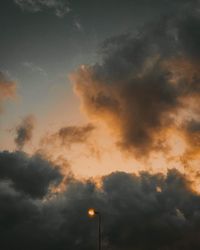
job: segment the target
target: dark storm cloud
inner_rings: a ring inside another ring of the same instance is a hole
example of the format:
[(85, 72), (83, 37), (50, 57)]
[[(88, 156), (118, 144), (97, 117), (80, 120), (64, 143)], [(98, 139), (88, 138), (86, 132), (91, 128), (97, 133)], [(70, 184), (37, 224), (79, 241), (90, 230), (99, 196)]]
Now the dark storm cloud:
[(45, 9), (53, 9), (57, 17), (62, 17), (71, 11), (70, 7), (69, 6), (69, 2), (66, 0), (14, 0), (15, 3), (23, 10), (33, 12), (39, 12)]
[(199, 27), (200, 25), (199, 6), (196, 12), (192, 15), (188, 15), (186, 12), (186, 16), (179, 20), (178, 27), (178, 34), (180, 39), (181, 39), (183, 50), (190, 56), (194, 59), (195, 57), (199, 62), (200, 54), (200, 47), (199, 49), (200, 35)]
[[(200, 83), (198, 46), (200, 37), (199, 32), (200, 27), (199, 6), (199, 1), (192, 1), (185, 5), (183, 4), (177, 13), (176, 17), (169, 15), (162, 17), (159, 21), (153, 22), (143, 27), (136, 36), (126, 35), (111, 38), (104, 42), (102, 48), (102, 58), (101, 62), (91, 66), (83, 66), (75, 73), (71, 77), (75, 85), (75, 90), (82, 100), (83, 107), (89, 116), (104, 121), (109, 127), (115, 131), (118, 137), (118, 144), (125, 150), (134, 150), (136, 155), (146, 155), (153, 150), (159, 148), (160, 142), (164, 139), (167, 128), (177, 126), (174, 118), (181, 107), (189, 111), (189, 106), (186, 100), (188, 98), (195, 97), (197, 104), (199, 97), (199, 89)], [(180, 2), (176, 1), (178, 7)]]
[(34, 198), (41, 198), (47, 194), (50, 187), (53, 186), (58, 185), (61, 180), (61, 175), (57, 169), (49, 162), (39, 155), (34, 155), (30, 157), (24, 153), (20, 152), (16, 152), (10, 153), (6, 151), (0, 153), (0, 180), (6, 181), (10, 182), (10, 184), (13, 188), (15, 190), (30, 196)]
[(16, 86), (15, 82), (9, 79), (8, 78), (3, 72), (0, 72), (0, 114), (2, 110), (2, 102), (7, 99), (12, 98), (15, 96), (16, 90)]
[(60, 194), (56, 197), (43, 203), (37, 203), (32, 199), (25, 197), (19, 192), (15, 192), (5, 183), (1, 183), (0, 188), (0, 217), (1, 221), (0, 228), (0, 232), (2, 237), (1, 244), (2, 249), (7, 250), (11, 250), (17, 248), (22, 250), (27, 249), (47, 249), (51, 250), (56, 249), (62, 250), (67, 249), (95, 249), (97, 241), (97, 218), (91, 219), (87, 217), (87, 208), (94, 207), (102, 212), (103, 238), (103, 248), (107, 249), (126, 250), (132, 249), (143, 250), (167, 249), (180, 250), (185, 250), (198, 249), (200, 245), (198, 237), (198, 233), (200, 229), (200, 196), (196, 194), (190, 189), (190, 185), (186, 179), (178, 172), (174, 170), (170, 170), (166, 176), (160, 174), (156, 175), (152, 175), (148, 173), (141, 173), (139, 176), (118, 172), (102, 178), (102, 189), (98, 189), (92, 181), (83, 182), (73, 179), (67, 183), (66, 191)]
[(24, 148), (23, 147), (26, 143), (31, 141), (32, 137), (32, 135), (35, 123), (35, 119), (33, 115), (29, 115), (22, 120), (21, 124), (18, 125), (16, 129), (16, 133), (17, 133), (15, 140), (15, 142), (18, 148), (20, 149)]

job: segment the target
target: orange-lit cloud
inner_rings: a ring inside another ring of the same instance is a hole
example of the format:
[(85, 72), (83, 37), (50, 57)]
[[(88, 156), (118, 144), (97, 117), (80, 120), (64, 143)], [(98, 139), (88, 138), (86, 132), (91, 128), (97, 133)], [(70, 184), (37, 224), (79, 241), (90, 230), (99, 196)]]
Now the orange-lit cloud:
[(2, 110), (2, 102), (7, 99), (9, 99), (15, 97), (16, 91), (16, 83), (13, 81), (8, 79), (7, 77), (4, 73), (0, 72), (0, 113)]
[[(152, 25), (151, 29), (142, 33), (137, 37), (132, 37), (128, 35), (115, 37), (105, 42), (102, 48), (103, 53), (101, 62), (93, 65), (83, 65), (69, 76), (74, 86), (74, 91), (80, 97), (82, 111), (87, 114), (88, 118), (94, 122), (103, 122), (111, 132), (116, 144), (122, 152), (127, 153), (144, 165), (145, 161), (151, 164), (150, 168), (160, 171), (165, 171), (173, 166), (177, 167), (184, 172), (183, 158), (194, 162), (199, 159), (200, 131), (200, 114), (199, 110), (200, 90), (200, 70), (198, 57), (193, 52), (191, 43), (185, 48), (185, 37), (186, 33), (191, 31), (186, 29), (186, 22), (191, 22), (191, 20), (164, 20), (158, 28), (157, 24)], [(188, 164), (191, 165), (187, 174), (192, 176), (192, 172), (198, 173), (197, 164)], [(198, 39), (195, 34), (191, 34), (194, 41)], [(192, 15), (193, 22), (198, 22), (198, 19)]]

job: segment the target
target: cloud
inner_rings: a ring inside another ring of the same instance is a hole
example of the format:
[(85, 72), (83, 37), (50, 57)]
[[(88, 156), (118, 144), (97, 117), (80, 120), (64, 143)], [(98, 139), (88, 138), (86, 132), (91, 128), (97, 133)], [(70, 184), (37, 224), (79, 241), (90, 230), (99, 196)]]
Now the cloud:
[(91, 125), (90, 123), (83, 126), (68, 126), (60, 128), (59, 131), (50, 135), (48, 135), (42, 139), (41, 143), (44, 144), (53, 144), (57, 143), (61, 146), (65, 146), (65, 147), (69, 148), (74, 144), (84, 144), (88, 142), (88, 140), (95, 128), (92, 124)]
[(47, 75), (47, 73), (42, 67), (38, 66), (31, 62), (25, 62), (21, 64), (23, 65), (21, 66), (23, 66), (35, 73), (39, 73), (44, 76), (46, 77)]
[[(195, 1), (191, 1), (190, 3), (182, 4), (176, 17), (169, 15), (144, 26), (136, 35), (122, 35), (108, 39), (103, 43), (101, 51), (102, 55), (101, 61), (93, 65), (83, 65), (75, 72), (71, 76), (75, 91), (81, 100), (83, 110), (87, 113), (90, 118), (102, 121), (115, 133), (116, 141), (120, 148), (126, 151), (133, 152), (135, 156), (148, 156), (152, 151), (163, 150), (162, 144), (166, 141), (170, 130), (178, 130), (184, 133), (184, 125), (188, 119), (183, 113), (191, 114), (191, 117), (200, 115), (198, 109), (200, 93), (199, 54), (199, 37), (200, 19), (198, 14), (199, 2)], [(181, 5), (177, 0), (177, 6)]]
[(58, 134), (57, 134), (62, 141), (62, 144), (68, 144), (78, 143), (82, 143), (86, 142), (87, 138), (89, 137), (91, 133), (95, 128), (92, 124), (87, 124), (87, 125), (80, 127), (82, 126), (72, 126), (64, 127), (59, 130)]
[(14, 98), (16, 93), (16, 83), (13, 81), (9, 79), (8, 78), (3, 72), (0, 72), (0, 113), (2, 110), (2, 105), (3, 101), (10, 98)]
[[(0, 232), (2, 237), (1, 246), (3, 250), (18, 248), (22, 250), (27, 248), (31, 250), (36, 249), (40, 250), (45, 249), (57, 249), (61, 250), (68, 249), (95, 249), (97, 241), (97, 218), (91, 219), (87, 217), (87, 209), (91, 207), (98, 209), (102, 215), (102, 241), (104, 249), (122, 249), (127, 250), (135, 248), (139, 250), (156, 249), (168, 249), (181, 250), (198, 249), (200, 245), (199, 241), (198, 232), (200, 228), (200, 196), (192, 191), (189, 183), (185, 177), (175, 170), (170, 170), (166, 176), (160, 174), (154, 175), (144, 172), (137, 176), (120, 172), (113, 173), (102, 178), (102, 184), (101, 188), (97, 188), (95, 184), (90, 180), (83, 182), (72, 178), (68, 183), (64, 192), (45, 202), (36, 201), (32, 196), (28, 198), (21, 193), (20, 189), (15, 190), (5, 182), (0, 182), (0, 217), (1, 221), (0, 228)], [(38, 185), (32, 185), (33, 189)], [(161, 191), (157, 192), (158, 186)]]
[(15, 140), (15, 142), (18, 148), (21, 149), (23, 148), (25, 144), (31, 141), (32, 137), (33, 130), (35, 125), (35, 119), (33, 115), (28, 115), (30, 116), (26, 116), (22, 121), (21, 124), (18, 125), (16, 129), (16, 133), (17, 133)]
[(14, 0), (15, 3), (23, 10), (33, 12), (39, 12), (44, 10), (45, 9), (52, 9), (55, 13), (55, 15), (61, 18), (62, 17), (63, 17), (71, 11), (70, 7), (69, 6), (69, 2), (65, 0)]
[[(66, 155), (68, 155), (68, 159), (76, 159), (80, 157), (88, 158), (93, 157), (99, 160), (102, 154), (102, 150), (99, 144), (98, 144), (96, 136), (98, 135), (97, 126), (91, 123), (88, 123), (83, 125), (78, 126), (74, 125), (70, 126), (64, 126), (60, 128), (56, 131), (52, 133), (47, 133), (41, 138), (40, 143), (40, 151), (48, 157), (48, 159), (58, 162), (60, 157), (66, 159)], [(66, 168), (65, 171), (66, 173)]]
[(45, 196), (48, 192), (50, 187), (54, 185), (54, 186), (59, 184), (62, 178), (60, 173), (58, 169), (40, 155), (34, 155), (30, 157), (24, 153), (20, 152), (14, 152), (12, 153), (5, 151), (0, 152), (0, 181), (6, 181), (10, 182), (11, 187), (16, 191), (29, 196), (33, 198), (41, 198)]
[(76, 29), (80, 31), (83, 31), (83, 28), (81, 23), (79, 19), (80, 18), (75, 17), (77, 18), (74, 18), (74, 22), (73, 22)]

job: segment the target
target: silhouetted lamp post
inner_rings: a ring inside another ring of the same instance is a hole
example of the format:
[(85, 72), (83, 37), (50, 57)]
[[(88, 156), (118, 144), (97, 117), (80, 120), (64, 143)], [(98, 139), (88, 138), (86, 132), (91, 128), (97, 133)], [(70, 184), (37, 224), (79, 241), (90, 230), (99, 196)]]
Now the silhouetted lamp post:
[(96, 209), (90, 208), (88, 211), (88, 213), (89, 217), (94, 218), (92, 217), (98, 216), (98, 250), (101, 250), (101, 216), (100, 212), (95, 210)]

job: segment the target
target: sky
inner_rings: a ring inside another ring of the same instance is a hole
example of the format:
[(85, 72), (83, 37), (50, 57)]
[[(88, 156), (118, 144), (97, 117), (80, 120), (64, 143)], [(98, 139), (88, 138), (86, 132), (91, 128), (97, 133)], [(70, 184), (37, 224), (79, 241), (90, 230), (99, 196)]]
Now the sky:
[(200, 0), (122, 0), (2, 0), (0, 3), (0, 28), (1, 32), (0, 51), (0, 236), (2, 250), (22, 249), (39, 250), (85, 249), (90, 250), (97, 248), (97, 218), (88, 218), (87, 211), (91, 206), (102, 214), (102, 249), (119, 250), (199, 250), (200, 215), (200, 87)]

